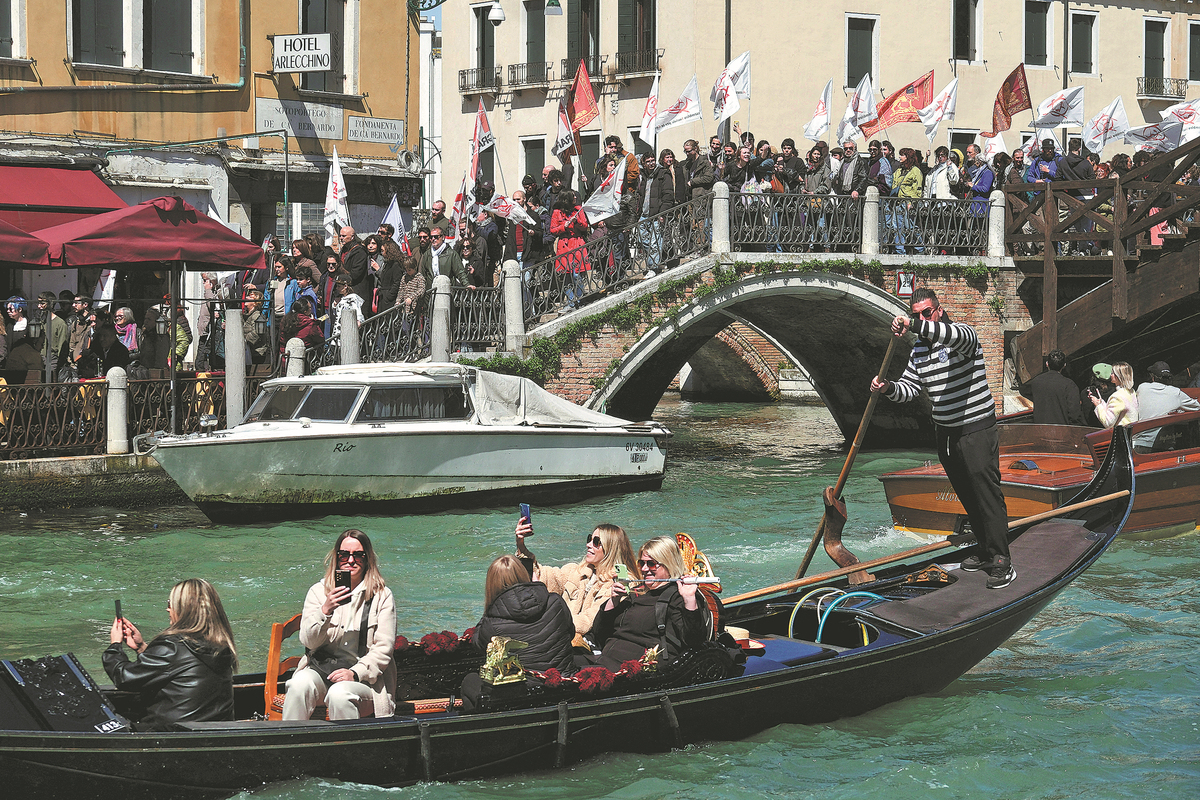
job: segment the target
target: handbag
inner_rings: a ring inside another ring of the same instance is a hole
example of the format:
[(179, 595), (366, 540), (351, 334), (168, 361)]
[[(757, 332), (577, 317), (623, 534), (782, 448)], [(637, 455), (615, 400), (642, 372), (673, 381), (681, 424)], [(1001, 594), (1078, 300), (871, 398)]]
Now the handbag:
[(328, 645), (323, 645), (314, 650), (305, 649), (308, 660), (306, 667), (316, 672), (328, 684), (330, 674), (340, 669), (348, 669), (354, 666), (366, 649), (367, 632), (370, 608), (373, 601), (373, 597), (366, 602), (363, 608), (356, 656), (340, 655), (333, 652)]

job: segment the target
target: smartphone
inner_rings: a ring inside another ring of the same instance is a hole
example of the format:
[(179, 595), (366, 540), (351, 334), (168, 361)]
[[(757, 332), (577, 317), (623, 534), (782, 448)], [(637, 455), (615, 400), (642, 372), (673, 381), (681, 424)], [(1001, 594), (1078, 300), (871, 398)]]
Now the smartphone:
[(617, 580), (628, 581), (630, 576), (627, 566), (622, 563), (617, 563), (615, 566), (616, 576)]
[(115, 599), (115, 617), (119, 620), (123, 620), (122, 608), (120, 599)]
[[(347, 589), (351, 589), (351, 573), (347, 570), (337, 570), (335, 573), (335, 587), (344, 587)], [(346, 596), (338, 605), (343, 605), (350, 602), (350, 597)]]
[(532, 524), (531, 511), (529, 503), (521, 503), (519, 506), (519, 511), (521, 518)]

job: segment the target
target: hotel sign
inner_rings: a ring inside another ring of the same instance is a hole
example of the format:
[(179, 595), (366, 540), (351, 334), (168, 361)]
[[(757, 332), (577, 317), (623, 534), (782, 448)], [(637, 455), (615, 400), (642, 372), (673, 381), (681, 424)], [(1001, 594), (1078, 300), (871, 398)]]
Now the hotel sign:
[(309, 34), (283, 35), (276, 34), (273, 38), (274, 48), (273, 71), (277, 73), (297, 73), (330, 71), (332, 67), (332, 35), (328, 33), (313, 33)]
[(263, 131), (287, 128), (295, 137), (342, 140), (344, 114), (341, 106), (317, 103), (265, 98), (256, 98), (256, 131)]

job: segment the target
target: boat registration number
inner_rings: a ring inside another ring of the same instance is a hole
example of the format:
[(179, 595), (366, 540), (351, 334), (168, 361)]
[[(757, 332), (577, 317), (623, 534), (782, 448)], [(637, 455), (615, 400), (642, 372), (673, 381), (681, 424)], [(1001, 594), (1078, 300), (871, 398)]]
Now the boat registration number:
[(644, 452), (634, 452), (630, 454), (630, 459), (631, 463), (642, 463), (647, 462), (648, 458), (648, 453)]

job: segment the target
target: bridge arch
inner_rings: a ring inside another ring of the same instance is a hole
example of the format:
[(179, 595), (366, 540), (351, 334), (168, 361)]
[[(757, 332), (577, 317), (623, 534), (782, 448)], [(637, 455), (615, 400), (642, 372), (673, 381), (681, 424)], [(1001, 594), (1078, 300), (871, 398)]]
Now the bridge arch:
[[(909, 310), (902, 300), (867, 282), (837, 274), (813, 272), (790, 272), (751, 276), (685, 304), (674, 318), (646, 331), (630, 349), (603, 388), (590, 397), (588, 405), (628, 419), (647, 419), (679, 369), (702, 347), (736, 319), (744, 320), (778, 340), (809, 374), (818, 393), (847, 439), (854, 436), (869, 398), (868, 384), (882, 362), (890, 337), (890, 319)], [(929, 411), (927, 400), (908, 404), (880, 403), (875, 412), (869, 442), (875, 445), (903, 445), (929, 441)], [(900, 376), (908, 348), (901, 347), (888, 373), (892, 377)]]

